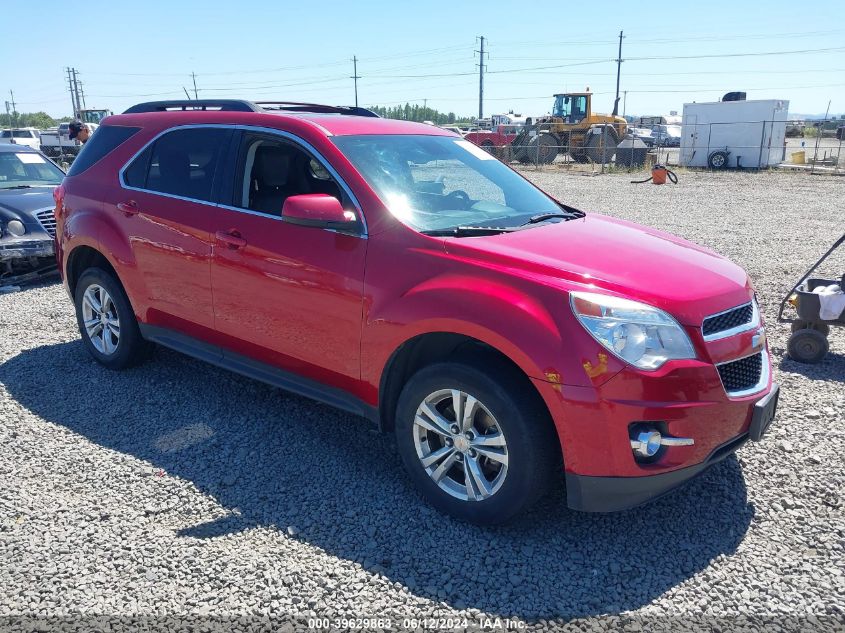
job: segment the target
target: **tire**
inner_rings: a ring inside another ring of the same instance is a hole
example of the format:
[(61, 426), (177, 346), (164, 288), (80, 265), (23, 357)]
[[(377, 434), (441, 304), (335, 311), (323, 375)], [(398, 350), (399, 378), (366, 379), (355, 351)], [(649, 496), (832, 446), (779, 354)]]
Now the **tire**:
[(489, 140), (485, 140), (479, 145), (483, 150), (491, 154), (495, 155), (495, 147), (493, 143)]
[[(86, 348), (96, 361), (110, 369), (118, 370), (133, 366), (146, 359), (152, 346), (142, 338), (134, 312), (120, 283), (108, 272), (99, 268), (89, 268), (83, 272), (76, 286), (74, 300), (79, 331)], [(90, 323), (95, 319), (99, 319), (90, 328), (86, 327), (86, 319)], [(102, 310), (105, 302), (106, 310)]]
[(821, 332), (811, 329), (804, 329), (796, 331), (792, 334), (788, 342), (787, 350), (790, 358), (798, 362), (810, 364), (814, 364), (823, 360), (827, 353), (829, 348), (828, 340)]
[(576, 163), (585, 164), (591, 160), (589, 158), (583, 150), (579, 150), (570, 154), (573, 159)]
[(616, 138), (614, 134), (607, 130), (603, 130), (598, 134), (593, 134), (588, 137), (584, 150), (586, 157), (593, 162), (599, 164), (612, 162), (616, 150), (617, 144)]
[(793, 333), (803, 329), (809, 329), (817, 331), (821, 333), (826, 337), (829, 336), (830, 331), (830, 327), (827, 323), (821, 322), (812, 322), (801, 320), (796, 320), (791, 325), (791, 330)]
[(708, 168), (716, 170), (727, 168), (728, 162), (728, 153), (724, 151), (714, 151), (708, 157)]
[[(558, 141), (552, 134), (542, 133), (536, 137), (536, 156), (538, 164), (552, 164), (558, 155)], [(531, 151), (535, 151), (534, 146)]]
[[(482, 525), (502, 523), (527, 509), (545, 493), (555, 478), (555, 468), (559, 463), (559, 441), (550, 418), (543, 404), (520, 375), (506, 367), (488, 365), (485, 371), (464, 363), (448, 362), (430, 365), (416, 373), (406, 384), (399, 398), (395, 427), (398, 449), (406, 470), (416, 486), (435, 508), (460, 520)], [(462, 409), (475, 399), (474, 416), (457, 434), (448, 426), (455, 421), (453, 393), (461, 394)]]

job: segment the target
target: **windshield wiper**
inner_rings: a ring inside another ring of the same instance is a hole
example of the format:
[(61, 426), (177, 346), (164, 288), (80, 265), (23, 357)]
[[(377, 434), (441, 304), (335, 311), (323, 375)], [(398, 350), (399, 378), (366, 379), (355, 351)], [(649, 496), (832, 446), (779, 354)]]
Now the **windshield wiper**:
[(538, 223), (558, 218), (567, 220), (580, 218), (584, 217), (585, 213), (566, 205), (561, 205), (565, 212), (550, 212), (542, 213), (532, 216), (520, 226), (524, 226)]
[(434, 229), (421, 231), (421, 233), (430, 236), (447, 236), (458, 237), (475, 236), (494, 235), (519, 230), (519, 227), (494, 227), (472, 226), (458, 226), (446, 229)]

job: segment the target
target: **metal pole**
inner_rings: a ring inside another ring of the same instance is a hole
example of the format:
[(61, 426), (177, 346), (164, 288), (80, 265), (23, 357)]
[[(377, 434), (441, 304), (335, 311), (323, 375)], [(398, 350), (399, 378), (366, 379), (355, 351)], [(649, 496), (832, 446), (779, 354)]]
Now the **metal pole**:
[(73, 90), (75, 97), (77, 106), (77, 110), (74, 114), (74, 118), (79, 119), (82, 117), (80, 112), (81, 106), (81, 102), (79, 93), (79, 89), (77, 79), (77, 73), (76, 68), (72, 69), (73, 79)]
[(351, 77), (354, 81), (354, 87), (355, 107), (358, 108), (358, 98), (357, 81), (360, 77), (357, 73), (357, 56), (353, 56), (353, 76)]
[(628, 90), (624, 90), (626, 91), (623, 91), (624, 98), (623, 99), (623, 117), (625, 117), (626, 112), (627, 94)]
[(191, 75), (193, 83), (194, 95), (195, 95), (194, 100), (198, 99), (197, 87), (196, 82), (196, 76), (194, 72), (192, 71)]
[(617, 71), (616, 88), (616, 92), (613, 111), (614, 116), (618, 115), (618, 107), (620, 87), (621, 66), (622, 60), (621, 56), (622, 48), (623, 31), (620, 31), (619, 38), (619, 42), (617, 62)]
[[(10, 88), (11, 102), (12, 110), (10, 118), (10, 126), (12, 125), (11, 122), (11, 116), (14, 116), (16, 124), (17, 122), (17, 114), (13, 91)], [(14, 129), (15, 125), (12, 129)]]
[(484, 86), (483, 82), (484, 78), (484, 57), (485, 53), (484, 49), (485, 37), (480, 35), (479, 65), (479, 124), (481, 119), (483, 118), (483, 98)]
[(185, 93), (188, 100), (192, 100), (191, 99), (190, 95), (187, 90), (183, 85), (183, 90)]
[(816, 138), (816, 142), (814, 152), (813, 162), (811, 168), (811, 176), (814, 172), (814, 170), (817, 160), (817, 156), (819, 144), (823, 133), (824, 128), (827, 122), (830, 108), (830, 99), (825, 114), (825, 118), (823, 122), (821, 127), (818, 128), (818, 133)]
[(66, 68), (68, 76), (68, 81), (69, 91), (71, 95), (72, 101), (72, 118), (76, 118), (76, 113), (79, 109), (77, 105), (73, 88), (72, 74), (72, 70), (69, 66), (68, 68)]

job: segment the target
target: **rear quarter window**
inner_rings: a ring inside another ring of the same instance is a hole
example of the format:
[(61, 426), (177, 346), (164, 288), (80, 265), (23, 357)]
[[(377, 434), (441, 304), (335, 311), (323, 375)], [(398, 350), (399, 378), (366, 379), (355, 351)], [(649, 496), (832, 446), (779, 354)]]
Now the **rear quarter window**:
[(82, 148), (79, 154), (73, 162), (67, 175), (74, 176), (85, 171), (127, 140), (141, 129), (137, 127), (113, 126), (106, 126), (102, 125), (97, 128), (88, 141)]

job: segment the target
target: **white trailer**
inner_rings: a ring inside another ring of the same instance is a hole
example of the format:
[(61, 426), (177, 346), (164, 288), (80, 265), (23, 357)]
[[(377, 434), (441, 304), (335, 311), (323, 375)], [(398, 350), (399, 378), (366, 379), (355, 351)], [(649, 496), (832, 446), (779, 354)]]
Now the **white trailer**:
[(784, 159), (786, 126), (789, 102), (785, 100), (742, 100), (685, 104), (683, 109), (682, 128), (679, 162), (681, 166), (720, 168), (734, 167), (745, 168), (763, 168), (778, 164)]

